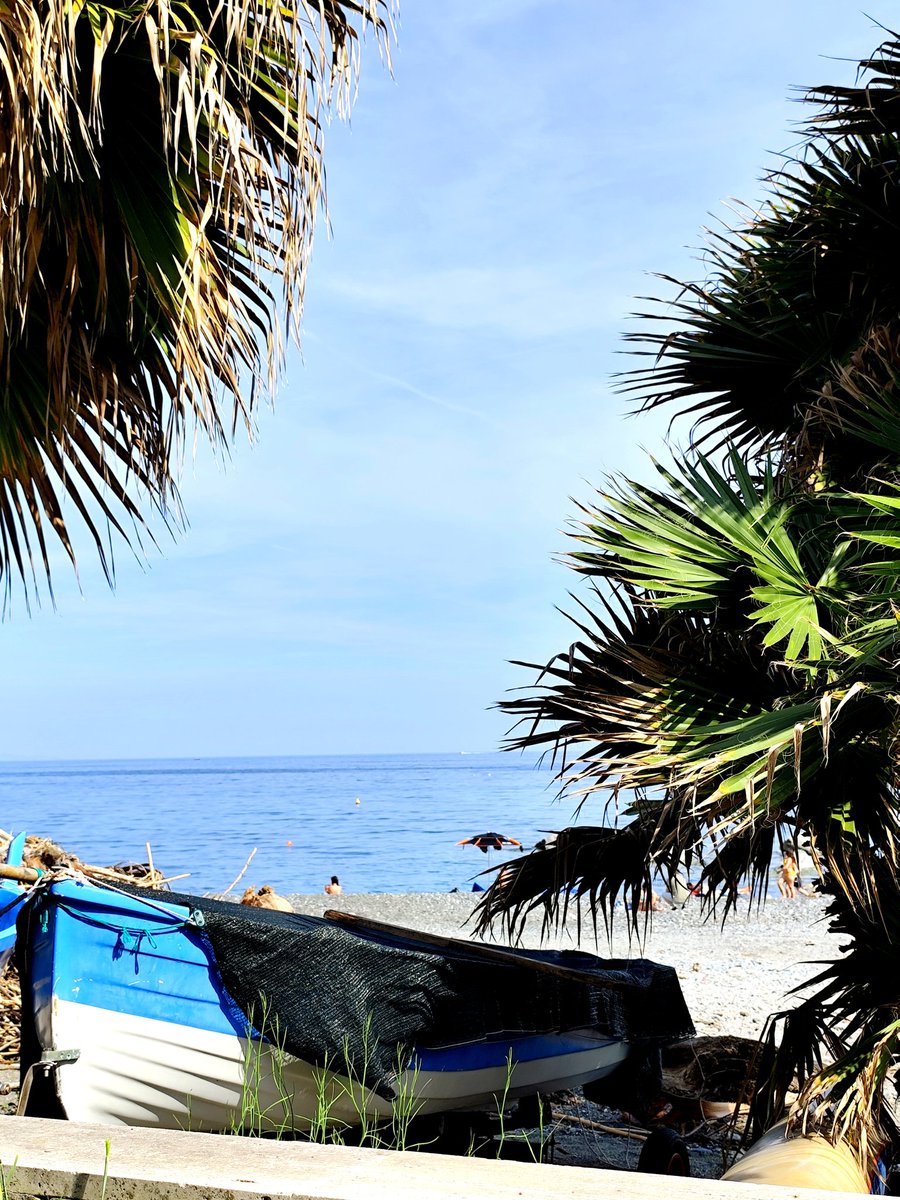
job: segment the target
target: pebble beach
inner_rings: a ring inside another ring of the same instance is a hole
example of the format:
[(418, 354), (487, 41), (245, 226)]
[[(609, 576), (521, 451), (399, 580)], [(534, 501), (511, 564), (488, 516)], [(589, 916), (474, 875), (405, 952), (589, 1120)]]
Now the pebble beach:
[[(698, 1034), (758, 1037), (770, 1012), (795, 1003), (788, 994), (817, 973), (817, 963), (838, 956), (842, 940), (827, 931), (822, 898), (799, 896), (794, 900), (770, 899), (762, 909), (740, 906), (723, 928), (721, 922), (704, 916), (695, 897), (683, 907), (652, 914), (652, 922), (643, 946), (629, 940), (624, 912), (616, 917), (611, 946), (601, 926), (599, 940), (595, 943), (589, 914), (585, 913), (581, 945), (574, 938), (574, 913), (568, 930), (542, 942), (540, 917), (530, 918), (521, 945), (528, 947), (578, 948), (607, 957), (644, 957), (675, 967)], [(289, 897), (295, 911), (319, 915), (330, 908), (442, 936), (471, 937), (474, 923), (470, 918), (478, 898), (470, 893), (436, 894), (344, 894), (336, 897), (302, 895)], [(490, 939), (506, 945), (501, 936)]]

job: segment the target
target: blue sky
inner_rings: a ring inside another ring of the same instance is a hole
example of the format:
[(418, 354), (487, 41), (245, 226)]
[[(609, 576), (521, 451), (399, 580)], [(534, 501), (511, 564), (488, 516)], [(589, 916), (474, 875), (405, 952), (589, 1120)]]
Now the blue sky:
[(118, 546), (116, 592), (107, 591), (86, 538), (79, 542), (80, 589), (62, 562), (55, 578), (57, 605), (28, 616), (20, 602), (0, 628), (7, 683), (0, 700), (0, 757), (20, 759), (485, 750), (499, 746), (509, 721), (490, 706), (532, 677), (506, 660), (545, 661), (570, 641), (568, 625), (555, 610), (577, 578), (556, 561), (574, 505), (611, 471), (644, 472), (646, 451), (661, 452), (663, 422), (631, 415), (611, 384), (638, 295), (666, 291), (653, 272), (696, 279), (703, 227), (729, 217), (731, 199), (758, 200), (761, 175), (796, 138), (796, 86), (853, 79), (855, 61), (875, 47), (896, 6), (879, 0), (861, 11), (841, 0), (760, 0), (751, 7), (714, 0), (571, 3), (567, 0), (480, 0), (477, 5), (408, 0), (400, 14), (392, 77), (369, 42), (351, 122), (330, 127), (326, 149), (331, 233), (319, 226), (308, 285), (301, 351), (292, 348), (274, 407), (260, 411), (255, 445), (240, 439), (224, 467), (201, 447), (182, 473), (182, 496), (191, 526), (174, 542), (162, 529), (143, 563)]

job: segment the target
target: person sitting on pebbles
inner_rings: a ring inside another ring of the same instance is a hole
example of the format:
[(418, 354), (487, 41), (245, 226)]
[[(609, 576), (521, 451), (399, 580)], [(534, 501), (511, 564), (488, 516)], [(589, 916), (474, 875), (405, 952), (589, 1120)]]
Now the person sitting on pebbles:
[(336, 875), (332, 875), (329, 883), (324, 886), (324, 892), (329, 895), (338, 895), (342, 894), (342, 888), (338, 878)]

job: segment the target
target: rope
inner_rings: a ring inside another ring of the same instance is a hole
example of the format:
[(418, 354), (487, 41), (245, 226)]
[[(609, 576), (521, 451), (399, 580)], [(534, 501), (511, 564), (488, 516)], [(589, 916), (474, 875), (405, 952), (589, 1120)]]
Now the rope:
[[(66, 879), (114, 893), (139, 902), (163, 915), (170, 923), (167, 928), (152, 931), (139, 925), (119, 924), (89, 915), (72, 906), (56, 895), (54, 901), (60, 909), (75, 920), (116, 933), (126, 950), (131, 949), (130, 942), (135, 939), (134, 951), (138, 950), (144, 937), (156, 949), (155, 936), (164, 936), (189, 928), (202, 928), (205, 924), (205, 919), (199, 910), (189, 908), (187, 918), (178, 918), (163, 905), (148, 898), (136, 897), (131, 893), (108, 883), (91, 880), (83, 872), (67, 867), (61, 867), (45, 873), (31, 887), (30, 901), (53, 884)], [(6, 909), (0, 910), (0, 917), (12, 906), (8, 905)], [(13, 904), (21, 903), (21, 896), (14, 899)], [(41, 919), (46, 921), (46, 912)]]

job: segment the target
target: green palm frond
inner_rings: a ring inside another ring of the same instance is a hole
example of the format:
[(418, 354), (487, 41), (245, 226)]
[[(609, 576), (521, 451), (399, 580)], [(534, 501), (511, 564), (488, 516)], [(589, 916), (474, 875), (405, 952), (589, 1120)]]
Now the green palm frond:
[[(576, 569), (617, 586), (618, 600), (595, 589), (593, 610), (584, 604), (578, 640), (541, 670), (536, 688), (501, 705), (517, 721), (511, 746), (551, 750), (563, 795), (607, 804), (624, 824), (639, 818), (648, 835), (647, 860), (666, 878), (686, 856), (700, 856), (707, 904), (727, 915), (737, 901), (739, 883), (749, 875), (756, 898), (762, 896), (780, 825), (814, 837), (825, 865), (862, 904), (871, 905), (874, 855), (897, 858), (898, 829), (890, 763), (883, 751), (900, 728), (900, 698), (892, 674), (879, 668), (866, 652), (869, 619), (881, 603), (877, 590), (866, 592), (852, 521), (871, 521), (865, 495), (845, 495), (839, 504), (820, 492), (793, 507), (778, 496), (771, 471), (753, 479), (735, 459), (733, 485), (705, 459), (672, 472), (660, 469), (669, 493), (623, 483), (604, 508), (591, 510), (575, 538), (586, 547), (570, 555)], [(819, 659), (788, 657), (808, 644), (806, 611), (815, 613)], [(553, 921), (566, 916), (547, 886), (529, 894)], [(540, 880), (552, 857), (533, 876), (523, 865), (517, 892)], [(614, 892), (604, 885), (590, 896), (603, 907)], [(627, 884), (636, 893), (644, 886), (643, 866)], [(564, 879), (567, 861), (554, 866)]]
[[(828, 470), (833, 480), (841, 468), (858, 476), (879, 457), (865, 437), (856, 442), (852, 420), (844, 423), (840, 435), (833, 422), (817, 420), (828, 413), (820, 399), (849, 384), (875, 333), (892, 320), (900, 304), (897, 276), (886, 248), (894, 244), (900, 232), (900, 180), (893, 168), (900, 140), (887, 135), (810, 141), (801, 156), (771, 177), (771, 202), (742, 227), (717, 237), (708, 251), (709, 279), (702, 284), (663, 279), (678, 290), (678, 299), (637, 315), (643, 320), (665, 323), (665, 330), (629, 334), (627, 339), (650, 364), (623, 375), (621, 388), (648, 409), (665, 405), (693, 420), (693, 437), (706, 449), (732, 443), (743, 453), (778, 452), (794, 463), (796, 480), (804, 480), (821, 468), (823, 448), (828, 448)], [(850, 447), (835, 446), (840, 438), (854, 442)]]
[[(744, 860), (720, 879), (722, 893), (734, 893), (740, 877), (763, 843), (766, 863), (771, 853), (771, 833), (781, 796), (792, 797), (799, 712), (791, 710), (768, 717), (759, 709), (781, 693), (783, 668), (751, 650), (742, 640), (702, 628), (698, 614), (658, 611), (630, 601), (627, 595), (580, 626), (581, 639), (543, 669), (537, 691), (506, 702), (503, 709), (517, 718), (521, 734), (512, 745), (549, 747), (559, 768), (559, 780), (567, 795), (584, 802), (599, 795), (623, 808), (624, 821), (639, 817), (650, 838), (648, 852), (656, 867), (673, 874), (679, 862), (696, 854), (703, 836), (716, 828), (741, 822), (756, 833)], [(729, 786), (731, 779), (746, 772), (749, 755), (755, 783)], [(821, 719), (818, 709), (808, 704), (802, 711), (813, 727)], [(628, 885), (639, 893), (645, 882), (640, 871)], [(773, 761), (773, 740), (782, 747), (784, 762)], [(743, 680), (744, 692), (735, 694), (734, 680)]]
[(147, 503), (177, 522), (179, 513), (174, 477), (186, 434), (193, 423), (217, 448), (226, 444), (238, 424), (250, 425), (257, 393), (275, 382), (283, 351), (282, 313), (298, 316), (317, 209), (323, 204), (322, 126), (327, 107), (346, 108), (356, 69), (360, 31), (369, 28), (384, 42), (387, 14), (381, 0), (302, 0), (286, 7), (263, 0), (238, 0), (114, 5), (53, 0), (41, 7), (17, 0), (0, 15), (0, 105), (7, 116), (0, 134), (0, 193), (5, 199), (0, 245), (0, 567), (8, 598), (12, 575), (24, 576), (26, 600), (42, 572), (49, 579), (48, 536), (58, 537), (74, 558), (62, 502), (69, 495), (93, 538), (108, 576), (113, 573), (102, 535), (107, 522), (133, 542)]
[(589, 510), (574, 536), (586, 549), (569, 552), (577, 571), (621, 580), (650, 594), (646, 602), (658, 607), (697, 608), (711, 612), (723, 605), (738, 607), (747, 614), (747, 635), (755, 623), (764, 628), (762, 647), (782, 646), (785, 660), (792, 664), (815, 663), (822, 658), (824, 641), (834, 641), (828, 609), (841, 610), (846, 604), (838, 589), (840, 561), (848, 546), (805, 536), (803, 559), (791, 532), (792, 505), (777, 493), (771, 464), (754, 479), (733, 449), (728, 460), (733, 483), (706, 458), (698, 455), (697, 464), (682, 462), (674, 472), (655, 464), (669, 491), (663, 492), (624, 479), (615, 490), (602, 495), (603, 508)]
[(502, 868), (478, 908), (480, 928), (501, 920), (515, 933), (529, 913), (542, 912), (545, 928), (587, 915), (610, 926), (620, 898), (630, 902), (629, 928), (639, 936), (648, 888), (690, 867), (700, 878), (706, 911), (729, 917), (748, 879), (751, 904), (764, 902), (773, 856), (788, 838), (809, 848), (830, 894), (833, 929), (847, 937), (847, 952), (819, 970), (801, 1004), (772, 1018), (763, 1041), (751, 1128), (759, 1132), (780, 1115), (793, 1080), (803, 1087), (794, 1119), (851, 1142), (862, 1157), (889, 1131), (881, 1098), (887, 1073), (900, 1058), (900, 979), (895, 966), (900, 938), (900, 688), (897, 677), (900, 636), (900, 293), (894, 250), (900, 238), (900, 40), (893, 34), (862, 70), (871, 77), (865, 87), (812, 89), (807, 98), (825, 107), (795, 158), (770, 178), (769, 203), (711, 243), (706, 283), (677, 284), (676, 304), (644, 314), (651, 328), (631, 339), (645, 365), (627, 375), (622, 386), (647, 409), (664, 405), (693, 421), (691, 449), (650, 486), (617, 477), (581, 513), (566, 560), (595, 587), (578, 617), (576, 641), (542, 668), (533, 687), (500, 705), (515, 721), (508, 747), (544, 750), (556, 768), (560, 795), (602, 810), (604, 825), (565, 829), (538, 851)]

